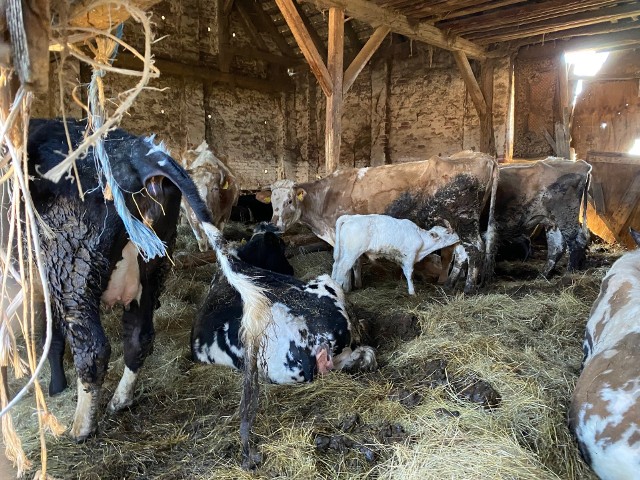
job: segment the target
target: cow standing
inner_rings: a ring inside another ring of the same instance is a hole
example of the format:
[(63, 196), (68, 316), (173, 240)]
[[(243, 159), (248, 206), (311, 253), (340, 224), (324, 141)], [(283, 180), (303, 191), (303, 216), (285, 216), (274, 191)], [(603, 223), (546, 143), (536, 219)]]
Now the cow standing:
[[(188, 150), (182, 155), (181, 163), (194, 182), (200, 196), (211, 211), (213, 216), (213, 223), (221, 232), (231, 216), (232, 208), (238, 202), (239, 190), (235, 177), (229, 168), (211, 152), (204, 140), (195, 150)], [(208, 251), (210, 247), (205, 234), (195, 214), (184, 198), (180, 204), (197, 240), (200, 251)]]
[[(54, 338), (49, 355), (52, 373), (51, 393), (55, 393), (66, 386), (62, 361), (65, 338), (69, 342), (78, 375), (78, 402), (70, 434), (76, 441), (84, 440), (95, 431), (97, 407), (110, 356), (110, 346), (101, 324), (99, 310), (101, 297), (106, 303), (126, 305), (122, 317), (125, 371), (108, 407), (113, 412), (132, 404), (136, 378), (146, 357), (151, 352), (154, 336), (153, 317), (169, 266), (167, 257), (143, 261), (130, 241), (112, 200), (106, 198), (97, 186), (99, 177), (92, 149), (76, 163), (80, 185), (85, 193), (83, 201), (79, 198), (78, 187), (71, 176), (54, 183), (41, 177), (38, 172), (47, 172), (65, 158), (69, 148), (62, 120), (31, 120), (28, 144), (31, 194), (42, 221), (49, 226), (53, 236), (42, 236), (42, 244), (52, 299)], [(211, 215), (190, 178), (160, 145), (118, 129), (110, 132), (104, 144), (111, 163), (114, 180), (125, 194), (126, 205), (130, 213), (147, 223), (166, 244), (169, 254), (174, 245), (181, 193), (186, 197), (216, 252), (219, 264), (225, 276), (241, 296), (244, 304), (242, 320), (250, 367), (254, 363), (258, 342), (270, 318), (270, 306), (261, 288), (255, 285), (250, 277), (239, 272), (243, 263), (229, 257), (228, 249), (222, 236), (212, 223)], [(67, 121), (72, 149), (82, 141), (86, 125), (76, 121)], [(248, 452), (248, 434), (252, 419), (243, 414), (243, 446)], [(250, 388), (243, 397), (243, 403), (253, 404)]]
[[(575, 161), (551, 158), (531, 164), (501, 165), (496, 199), (495, 226), (497, 237), (496, 245), (514, 243), (526, 245), (530, 235), (539, 224), (546, 228), (548, 254), (543, 273), (546, 277), (552, 272), (567, 247), (569, 251), (568, 269), (573, 270), (580, 267), (584, 260), (588, 236), (586, 225), (586, 202), (591, 166), (583, 161)], [(581, 204), (584, 209), (583, 227), (579, 221)]]
[(259, 193), (257, 199), (272, 203), (274, 212), (272, 222), (284, 231), (298, 221), (309, 227), (315, 235), (335, 246), (335, 225), (338, 218), (345, 214), (384, 214), (397, 218), (407, 218), (426, 230), (433, 227), (439, 219), (448, 221), (460, 238), (461, 245), (468, 257), (468, 273), (464, 291), (474, 291), (480, 270), (487, 276), (491, 274), (492, 265), (493, 235), (490, 227), (486, 251), (480, 235), (480, 214), (490, 198), (496, 195), (498, 169), (496, 161), (488, 155), (467, 151), (448, 157), (434, 157), (425, 161), (402, 163), (369, 168), (339, 170), (320, 180), (297, 185), (289, 180), (281, 180), (274, 183), (270, 189)]
[[(258, 273), (270, 286), (273, 297), (272, 311), (273, 321), (267, 328), (259, 356), (261, 360), (260, 371), (269, 382), (281, 384), (313, 381), (316, 374), (324, 374), (333, 369), (352, 369), (368, 370), (376, 367), (375, 354), (370, 347), (359, 347), (351, 350), (351, 324), (345, 308), (345, 297), (338, 284), (325, 274), (305, 284), (292, 277), (293, 269), (284, 255), (284, 242), (273, 233), (261, 225), (250, 241), (236, 250), (238, 258), (259, 268)], [(244, 368), (244, 347), (239, 335), (242, 304), (237, 293), (230, 288), (226, 282), (213, 282), (216, 286), (211, 289), (194, 322), (191, 335), (192, 358), (204, 363), (219, 364), (238, 369)]]
[(409, 220), (393, 218), (385, 215), (373, 214), (369, 215), (343, 215), (337, 221), (332, 278), (338, 282), (346, 292), (351, 290), (351, 269), (362, 255), (366, 254), (370, 257), (380, 256), (400, 264), (408, 284), (408, 294), (414, 295), (415, 291), (412, 279), (414, 264), (420, 261), (432, 252), (459, 243), (459, 236), (448, 228), (436, 226), (427, 231), (420, 228)]
[[(583, 345), (584, 356), (582, 372), (576, 384), (569, 412), (569, 426), (576, 436), (582, 456), (600, 478), (607, 480), (638, 479), (640, 474), (640, 248), (624, 255), (615, 262), (603, 280), (599, 295), (592, 307), (585, 334)], [(636, 243), (640, 247), (640, 232), (630, 231)]]

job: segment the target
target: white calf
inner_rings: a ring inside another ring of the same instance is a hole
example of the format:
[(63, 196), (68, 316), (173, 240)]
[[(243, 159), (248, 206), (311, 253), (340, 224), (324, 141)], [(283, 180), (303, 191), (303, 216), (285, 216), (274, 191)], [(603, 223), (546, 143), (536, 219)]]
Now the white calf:
[[(640, 249), (626, 254), (614, 263), (602, 283), (599, 295), (594, 304), (587, 324), (583, 346), (584, 356), (583, 369), (574, 391), (569, 413), (569, 424), (577, 439), (580, 450), (585, 460), (601, 479), (640, 479)], [(640, 247), (640, 233), (632, 232), (635, 241)]]
[(334, 249), (334, 262), (332, 276), (342, 287), (346, 291), (351, 290), (351, 270), (359, 258), (364, 254), (374, 258), (378, 256), (386, 258), (400, 264), (408, 283), (408, 291), (411, 296), (415, 294), (412, 278), (414, 264), (436, 250), (453, 245), (459, 242), (459, 236), (449, 228), (437, 226), (427, 231), (420, 228), (408, 219), (398, 219), (384, 215), (372, 214), (370, 215), (343, 215), (336, 221), (336, 239)]

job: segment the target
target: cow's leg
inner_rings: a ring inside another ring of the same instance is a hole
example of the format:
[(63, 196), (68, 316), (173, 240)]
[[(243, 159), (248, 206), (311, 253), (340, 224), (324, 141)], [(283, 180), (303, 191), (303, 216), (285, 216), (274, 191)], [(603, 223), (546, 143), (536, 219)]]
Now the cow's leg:
[(466, 241), (465, 247), (468, 257), (468, 266), (466, 282), (464, 289), (464, 293), (472, 293), (476, 291), (478, 283), (479, 274), (482, 268), (484, 256), (483, 249), (483, 242), (479, 235), (467, 242)]
[(349, 347), (345, 348), (339, 355), (333, 357), (334, 368), (338, 370), (349, 370), (353, 371), (357, 370), (362, 371), (374, 371), (377, 367), (375, 351), (372, 347), (366, 346), (361, 346), (352, 351)]
[(125, 369), (114, 394), (108, 405), (109, 411), (115, 412), (127, 407), (133, 403), (136, 382), (141, 368), (146, 358), (152, 351), (155, 334), (153, 322), (153, 312), (162, 289), (166, 273), (168, 269), (166, 257), (145, 263), (139, 259), (141, 292), (139, 300), (133, 300), (128, 309), (123, 312), (122, 320), (123, 328), (123, 345)]
[(78, 374), (77, 387), (78, 400), (70, 435), (77, 441), (83, 441), (94, 433), (97, 425), (96, 418), (96, 411), (103, 382), (106, 374), (110, 352), (110, 346), (100, 322), (98, 310), (98, 302), (96, 298), (94, 307), (85, 309), (81, 318), (66, 319), (66, 335), (72, 351), (75, 365)]
[(53, 396), (65, 390), (68, 386), (63, 363), (64, 352), (66, 343), (63, 330), (57, 321), (53, 321), (52, 336), (48, 356), (51, 372), (51, 377), (49, 385), (49, 395)]
[(546, 233), (548, 254), (547, 255), (547, 262), (543, 271), (543, 276), (548, 277), (549, 276), (564, 253), (565, 249), (565, 244), (561, 230), (554, 226), (547, 228)]
[(569, 257), (567, 268), (568, 271), (574, 271), (582, 268), (586, 255), (585, 255), (588, 239), (583, 229), (577, 223), (571, 226), (559, 225), (560, 230), (563, 238), (566, 242), (566, 248), (568, 249)]
[(455, 247), (446, 247), (441, 250), (441, 263), (442, 267), (440, 275), (437, 281), (437, 283), (441, 285), (445, 284), (448, 278), (449, 273), (452, 262), (454, 258)]
[(356, 289), (361, 289), (363, 285), (362, 282), (362, 265), (363, 261), (361, 255), (355, 262), (353, 266), (354, 285)]
[(415, 291), (414, 286), (412, 279), (413, 267), (414, 263), (412, 259), (405, 257), (402, 266), (403, 273), (407, 281), (408, 287), (408, 291), (409, 295), (415, 295)]
[(254, 345), (254, 348), (247, 348), (245, 352), (245, 368), (243, 380), (243, 388), (240, 406), (240, 433), (242, 448), (242, 456), (243, 460), (242, 465), (244, 469), (254, 469), (261, 460), (259, 455), (251, 443), (251, 432), (257, 413), (259, 398), (259, 389), (257, 359), (257, 350)]
[(463, 269), (468, 262), (468, 256), (464, 246), (462, 244), (458, 244), (453, 250), (453, 265), (451, 271), (447, 280), (445, 284), (445, 288), (453, 288), (456, 284), (462, 273)]
[(358, 259), (359, 258), (352, 255), (349, 255), (345, 252), (334, 261), (331, 278), (338, 283), (345, 292), (349, 292), (351, 289), (351, 273), (354, 266)]

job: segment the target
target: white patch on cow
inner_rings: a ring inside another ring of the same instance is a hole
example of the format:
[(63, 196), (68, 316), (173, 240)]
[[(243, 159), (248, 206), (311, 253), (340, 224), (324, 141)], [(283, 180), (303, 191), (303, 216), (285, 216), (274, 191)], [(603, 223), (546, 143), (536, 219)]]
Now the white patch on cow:
[(87, 391), (79, 378), (77, 381), (77, 404), (73, 424), (69, 434), (76, 440), (80, 441), (84, 440), (94, 432), (96, 427), (96, 411), (100, 389), (96, 387)]
[(625, 383), (622, 389), (613, 389), (606, 386), (600, 390), (600, 397), (607, 402), (607, 409), (609, 413), (609, 420), (616, 425), (622, 421), (624, 415), (631, 409), (636, 407), (640, 398), (640, 379), (636, 379)]
[(138, 374), (136, 371), (135, 373), (125, 366), (123, 374), (114, 394), (108, 405), (108, 410), (112, 412), (116, 412), (131, 405), (133, 401), (135, 389)]
[(163, 159), (164, 160), (161, 160), (157, 162), (159, 166), (164, 167), (167, 163), (167, 161)]
[(148, 156), (158, 152), (160, 152), (170, 156), (168, 149), (162, 140), (159, 144), (154, 144), (156, 135), (154, 134), (149, 136), (144, 138), (144, 142), (146, 142), (149, 146), (150, 144), (150, 148), (146, 155)]
[(102, 294), (101, 299), (103, 303), (112, 308), (115, 304), (121, 304), (127, 307), (134, 300), (140, 301), (142, 290), (138, 260), (138, 252), (136, 247), (132, 242), (128, 242), (125, 246), (122, 252), (122, 259), (116, 265), (111, 275), (107, 288)]
[(358, 169), (357, 176), (357, 180), (360, 180), (364, 178), (366, 174), (369, 169), (368, 167), (366, 167)]

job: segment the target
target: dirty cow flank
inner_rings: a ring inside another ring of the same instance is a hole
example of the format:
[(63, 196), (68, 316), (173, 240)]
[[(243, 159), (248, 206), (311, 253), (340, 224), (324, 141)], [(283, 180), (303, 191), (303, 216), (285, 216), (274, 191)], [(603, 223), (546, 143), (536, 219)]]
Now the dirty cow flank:
[(366, 254), (370, 257), (380, 256), (400, 264), (407, 281), (409, 294), (414, 295), (415, 291), (412, 279), (414, 264), (420, 261), (434, 251), (450, 246), (459, 242), (459, 236), (448, 228), (435, 226), (428, 230), (421, 229), (408, 219), (398, 219), (383, 215), (373, 214), (369, 215), (344, 215), (339, 218), (336, 224), (336, 237), (334, 251), (334, 262), (332, 276), (347, 292), (351, 290), (351, 269), (361, 256)]
[[(603, 280), (599, 295), (592, 307), (585, 334), (583, 369), (575, 387), (569, 412), (569, 426), (576, 436), (583, 458), (603, 480), (636, 479), (640, 477), (640, 248), (624, 255), (615, 262)], [(640, 246), (640, 233), (631, 231), (634, 241)]]

